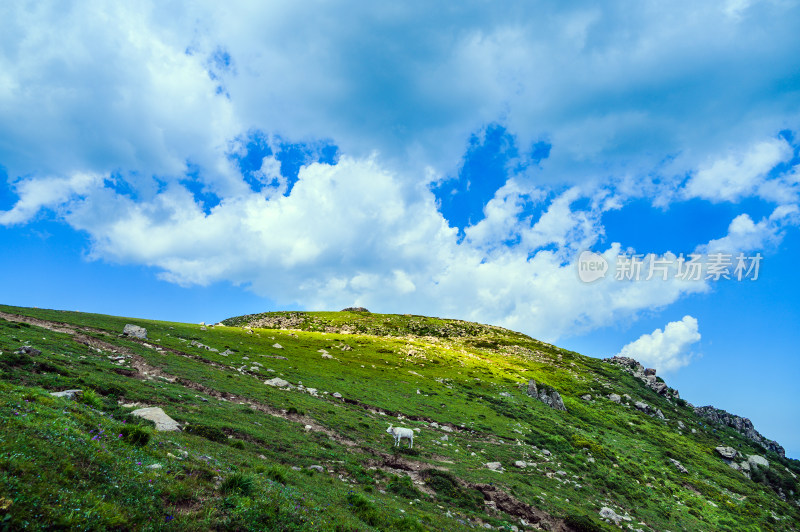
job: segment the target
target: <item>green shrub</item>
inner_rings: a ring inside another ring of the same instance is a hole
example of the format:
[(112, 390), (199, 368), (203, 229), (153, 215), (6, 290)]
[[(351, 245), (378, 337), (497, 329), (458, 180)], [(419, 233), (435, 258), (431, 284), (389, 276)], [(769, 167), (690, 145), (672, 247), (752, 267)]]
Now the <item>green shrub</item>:
[(362, 494), (351, 491), (348, 494), (346, 498), (352, 512), (364, 522), (371, 526), (376, 526), (380, 524), (382, 520), (379, 515), (372, 501)]
[(266, 476), (272, 480), (279, 483), (283, 484), (287, 484), (287, 475), (286, 471), (283, 467), (276, 465), (272, 465), (266, 472)]
[(201, 424), (194, 423), (189, 425), (184, 429), (187, 433), (199, 436), (218, 443), (222, 443), (228, 440), (227, 436), (223, 431), (218, 428)]
[(482, 493), (475, 489), (463, 488), (460, 486), (454, 476), (448, 472), (430, 469), (432, 470), (426, 470), (423, 474), (426, 479), (426, 483), (436, 492), (438, 497), (444, 501), (464, 509), (476, 511), (480, 511), (484, 505), (484, 499)]
[(254, 478), (250, 475), (246, 475), (242, 473), (235, 473), (225, 479), (220, 486), (220, 492), (225, 495), (236, 494), (247, 496), (251, 495), (255, 489), (255, 483)]
[(139, 446), (143, 446), (147, 444), (151, 437), (151, 432), (139, 426), (129, 425), (122, 428), (120, 432), (124, 441), (131, 444)]
[(78, 395), (77, 398), (78, 402), (82, 403), (88, 406), (99, 409), (103, 407), (102, 399), (100, 395), (92, 389), (85, 389), (82, 394)]
[(233, 447), (237, 449), (243, 450), (245, 447), (244, 442), (241, 440), (232, 440), (230, 444)]
[(409, 477), (396, 477), (387, 485), (387, 491), (408, 499), (422, 498), (422, 493), (414, 487), (413, 483)]

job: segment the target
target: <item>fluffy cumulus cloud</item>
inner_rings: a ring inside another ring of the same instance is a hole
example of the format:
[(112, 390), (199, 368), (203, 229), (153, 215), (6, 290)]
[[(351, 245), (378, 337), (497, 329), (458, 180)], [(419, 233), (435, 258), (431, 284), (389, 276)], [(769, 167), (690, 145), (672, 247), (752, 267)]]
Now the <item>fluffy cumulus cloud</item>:
[[(466, 2), (458, 10), (423, 4), (238, 4), (234, 9), (216, 2), (119, 4), (91, 1), (70, 3), (10, 2), (0, 8), (0, 167), (17, 199), (0, 214), (0, 225), (22, 225), (45, 212), (87, 234), (93, 259), (152, 266), (164, 280), (189, 285), (230, 281), (283, 304), (323, 309), (359, 304), (375, 309), (458, 317), (506, 325), (550, 340), (599, 327), (710, 288), (704, 280), (617, 281), (613, 275), (591, 284), (578, 281), (576, 258), (584, 248), (599, 249), (614, 268), (625, 243), (606, 242), (603, 214), (641, 197), (667, 203), (694, 199), (733, 202), (754, 196), (771, 205), (774, 213), (757, 221), (745, 212), (732, 220), (727, 234), (692, 245), (747, 251), (778, 243), (785, 229), (797, 224), (799, 97), (794, 50), (800, 45), (800, 8), (790, 3), (765, 2), (588, 5), (517, 2), (500, 9), (484, 2)], [(435, 186), (456, 180), (455, 193), (487, 195), (460, 223), (454, 222)], [(482, 182), (477, 167), (493, 169), (491, 187)], [(320, 154), (323, 146), (337, 146), (336, 156)]]
[(635, 341), (624, 346), (619, 353), (620, 356), (632, 357), (649, 367), (653, 367), (660, 372), (667, 372), (675, 370), (689, 363), (691, 346), (700, 340), (701, 336), (698, 330), (698, 322), (694, 317), (687, 315), (681, 320), (668, 323), (663, 329), (657, 329), (651, 333), (643, 335)]

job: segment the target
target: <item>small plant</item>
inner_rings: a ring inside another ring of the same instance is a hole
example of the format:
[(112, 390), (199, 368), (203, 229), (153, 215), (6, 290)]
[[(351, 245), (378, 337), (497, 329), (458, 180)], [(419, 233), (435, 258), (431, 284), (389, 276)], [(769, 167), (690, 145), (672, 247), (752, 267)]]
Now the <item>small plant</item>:
[(287, 484), (287, 475), (286, 471), (283, 467), (276, 465), (272, 465), (266, 472), (266, 476), (272, 480), (279, 483), (283, 484)]
[(199, 436), (218, 443), (222, 443), (228, 440), (227, 436), (223, 431), (218, 428), (200, 424), (191, 424), (185, 428), (185, 432)]
[(346, 499), (351, 508), (352, 512), (362, 520), (371, 526), (377, 526), (382, 521), (372, 501), (362, 494), (351, 491), (348, 494)]
[(102, 397), (95, 391), (92, 389), (87, 389), (83, 391), (83, 393), (78, 396), (78, 401), (90, 407), (99, 409), (103, 407)]
[(220, 487), (220, 491), (223, 495), (238, 494), (245, 496), (251, 495), (255, 489), (255, 482), (252, 476), (241, 473), (234, 473), (223, 481)]
[(149, 431), (141, 427), (132, 425), (124, 426), (120, 433), (124, 441), (131, 444), (139, 446), (144, 446), (149, 442), (151, 435)]
[(409, 477), (396, 477), (387, 485), (387, 491), (408, 499), (414, 499), (421, 498), (422, 496), (421, 492), (415, 488)]

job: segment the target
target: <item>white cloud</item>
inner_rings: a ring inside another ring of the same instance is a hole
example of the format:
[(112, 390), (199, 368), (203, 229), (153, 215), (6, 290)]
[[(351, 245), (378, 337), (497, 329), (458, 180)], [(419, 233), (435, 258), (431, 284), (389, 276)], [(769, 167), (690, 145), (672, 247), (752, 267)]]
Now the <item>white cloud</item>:
[(756, 223), (748, 214), (740, 214), (730, 222), (727, 234), (722, 238), (713, 240), (696, 248), (699, 253), (715, 253), (719, 252), (733, 254), (754, 252), (766, 249), (772, 250), (776, 248), (782, 239), (784, 231), (787, 227), (800, 225), (800, 210), (797, 205), (783, 205), (775, 208), (772, 214)]
[(12, 209), (5, 211), (0, 211), (0, 225), (13, 225), (27, 222), (43, 208), (51, 208), (60, 206), (67, 202), (75, 195), (86, 194), (92, 189), (103, 185), (103, 177), (95, 174), (75, 173), (66, 177), (29, 178), (18, 182), (13, 185), (19, 199)]
[(787, 197), (787, 192), (796, 197), (796, 191), (776, 189), (774, 180), (768, 180), (768, 173), (780, 163), (790, 160), (793, 154), (791, 146), (783, 139), (773, 139), (759, 142), (742, 154), (731, 154), (699, 169), (689, 180), (683, 190), (684, 197), (689, 198), (697, 197), (714, 201), (735, 201), (758, 193), (763, 189), (768, 199), (776, 201), (791, 201), (791, 197)]
[(634, 358), (646, 366), (653, 367), (660, 373), (672, 371), (687, 365), (690, 360), (689, 347), (701, 339), (701, 335), (698, 331), (698, 322), (694, 317), (687, 315), (681, 320), (668, 323), (663, 329), (657, 329), (648, 334), (644, 334), (634, 341), (624, 346), (618, 354), (622, 356)]

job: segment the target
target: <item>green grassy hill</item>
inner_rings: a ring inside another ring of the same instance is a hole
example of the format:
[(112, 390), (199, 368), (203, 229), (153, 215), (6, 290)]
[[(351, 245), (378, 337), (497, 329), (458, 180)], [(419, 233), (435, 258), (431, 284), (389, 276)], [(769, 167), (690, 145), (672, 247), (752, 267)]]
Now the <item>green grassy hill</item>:
[[(684, 400), (662, 396), (619, 366), (573, 353), (499, 327), (419, 316), (371, 314), (367, 312), (280, 312), (230, 318), (216, 327), (80, 313), (0, 306), (0, 530), (36, 529), (315, 530), (464, 530), (472, 528), (570, 530), (797, 530), (800, 517), (797, 462), (772, 452), (733, 430), (699, 418)], [(183, 427), (181, 431), (162, 432), (129, 412), (145, 406), (160, 407)], [(389, 424), (415, 429), (414, 449), (393, 447)], [(531, 378), (541, 393), (558, 392), (567, 410), (558, 410), (527, 394)], [(714, 448), (731, 447), (745, 471), (733, 469)], [(146, 340), (121, 335), (126, 323), (147, 328)], [(50, 395), (69, 388), (83, 390), (74, 400)]]

